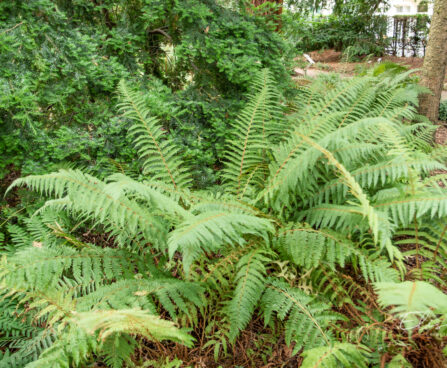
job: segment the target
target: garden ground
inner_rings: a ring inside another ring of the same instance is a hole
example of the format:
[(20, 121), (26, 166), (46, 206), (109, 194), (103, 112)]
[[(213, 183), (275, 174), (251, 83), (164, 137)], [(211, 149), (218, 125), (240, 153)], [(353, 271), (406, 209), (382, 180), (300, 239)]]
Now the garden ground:
[[(307, 69), (306, 73), (310, 78), (322, 73), (338, 73), (346, 77), (354, 75), (362, 70), (371, 66), (380, 61), (386, 61), (401, 64), (411, 69), (418, 69), (422, 68), (423, 62), (423, 58), (417, 57), (402, 57), (387, 55), (383, 57), (368, 57), (361, 61), (357, 62), (348, 62), (344, 60), (342, 52), (339, 52), (332, 49), (314, 51), (309, 53), (310, 56), (316, 63)], [(308, 64), (302, 56), (300, 56), (295, 59), (298, 64), (298, 68), (295, 69), (298, 75), (303, 73), (303, 67), (305, 68)], [(441, 100), (447, 100), (447, 81), (442, 94)]]

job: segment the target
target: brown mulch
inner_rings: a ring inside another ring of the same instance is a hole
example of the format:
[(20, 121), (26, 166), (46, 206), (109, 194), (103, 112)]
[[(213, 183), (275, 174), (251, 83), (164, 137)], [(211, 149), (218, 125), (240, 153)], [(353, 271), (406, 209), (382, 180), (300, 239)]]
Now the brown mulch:
[[(366, 59), (362, 62), (342, 62), (342, 52), (331, 49), (327, 50), (323, 50), (313, 51), (308, 53), (315, 62), (325, 64), (325, 70), (332, 72), (350, 74), (354, 74), (357, 68), (361, 65), (366, 66)], [(373, 57), (367, 60), (373, 64), (376, 63), (380, 59), (383, 61), (388, 61), (405, 65), (411, 69), (417, 69), (422, 68), (424, 59), (419, 57), (403, 57), (388, 55), (381, 57)], [(302, 60), (302, 56), (296, 59)]]
[(443, 145), (446, 145), (447, 143), (447, 127), (443, 125), (440, 125), (438, 129), (436, 130), (434, 138), (435, 139), (435, 143)]
[(287, 346), (283, 339), (272, 338), (271, 331), (266, 330), (261, 320), (255, 320), (250, 322), (249, 326), (244, 330), (236, 341), (234, 346), (228, 345), (227, 354), (220, 354), (217, 363), (214, 358), (214, 344), (206, 346), (206, 339), (202, 331), (195, 331), (191, 333), (197, 340), (197, 344), (191, 349), (179, 344), (168, 342), (159, 343), (155, 342), (151, 342), (143, 339), (139, 340), (139, 350), (134, 358), (138, 361), (165, 361), (168, 356), (171, 359), (177, 358), (183, 361), (182, 367), (190, 366), (197, 368), (233, 368), (238, 366), (242, 367), (259, 368), (294, 368), (300, 366), (303, 358), (298, 355), (292, 356), (292, 348)]
[(21, 176), (20, 170), (15, 168), (14, 165), (9, 165), (7, 168), (8, 172), (5, 177), (0, 180), (0, 203), (3, 199), (8, 207), (15, 207), (20, 203), (20, 199), (17, 193), (19, 189), (15, 188), (10, 192), (9, 192), (7, 196), (3, 198), (4, 194), (7, 189), (12, 183), (15, 180)]
[(309, 54), (314, 61), (317, 62), (331, 63), (332, 62), (340, 62), (340, 61), (342, 57), (342, 53), (333, 49), (332, 49), (327, 50), (311, 51)]

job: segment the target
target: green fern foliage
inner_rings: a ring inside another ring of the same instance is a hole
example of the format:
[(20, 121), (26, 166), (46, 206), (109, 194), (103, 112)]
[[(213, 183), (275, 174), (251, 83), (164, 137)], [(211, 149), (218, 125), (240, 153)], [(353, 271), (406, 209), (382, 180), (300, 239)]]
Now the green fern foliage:
[(260, 237), (266, 239), (269, 232), (273, 232), (273, 228), (271, 224), (268, 220), (249, 215), (235, 213), (215, 211), (209, 211), (193, 217), (181, 223), (170, 235), (168, 241), (169, 253), (171, 258), (178, 249), (183, 255), (183, 266), (188, 273), (192, 263), (204, 250), (209, 252), (218, 250), (222, 245), (227, 243), (237, 245), (241, 245), (245, 243), (244, 235), (251, 235)]
[(227, 312), (230, 323), (230, 331), (229, 333), (230, 341), (234, 341), (240, 331), (244, 329), (248, 324), (252, 317), (254, 310), (257, 305), (264, 290), (266, 281), (266, 269), (265, 265), (269, 260), (261, 250), (255, 250), (241, 257), (237, 265), (237, 273), (234, 280), (235, 286), (233, 297), (227, 307)]
[[(46, 233), (34, 232), (39, 216), (28, 222), (29, 231), (21, 232), (28, 238), (34, 239), (30, 244), (22, 246), (13, 256), (2, 257), (0, 267), (0, 292), (5, 304), (5, 311), (9, 309), (10, 313), (3, 324), (11, 338), (15, 335), (14, 331), (28, 328), (30, 332), (16, 340), (17, 352), (3, 358), (1, 363), (8, 367), (32, 359), (30, 366), (41, 367), (49, 366), (62, 367), (77, 365), (89, 359), (92, 353), (103, 354), (105, 360), (116, 366), (129, 359), (135, 346), (132, 336), (141, 336), (155, 341), (167, 339), (191, 345), (192, 339), (184, 330), (176, 328), (172, 322), (159, 319), (159, 304), (175, 319), (178, 311), (191, 316), (195, 308), (203, 305), (200, 286), (173, 278), (156, 269), (147, 257), (126, 249), (101, 248), (67, 237), (62, 228), (55, 228), (53, 237), (46, 239), (32, 237)], [(33, 316), (20, 323), (19, 308), (26, 304), (26, 316)], [(9, 307), (14, 305), (14, 300), (20, 300), (15, 310)], [(44, 224), (53, 219), (52, 215), (42, 220)], [(36, 323), (46, 327), (33, 327)]]
[(115, 333), (106, 339), (102, 341), (101, 351), (104, 357), (104, 361), (106, 365), (112, 368), (119, 368), (132, 363), (130, 358), (137, 346), (137, 342), (132, 336)]
[(278, 133), (279, 123), (281, 119), (277, 102), (279, 98), (277, 93), (274, 89), (274, 84), (270, 72), (265, 69), (254, 78), (249, 99), (246, 106), (241, 112), (233, 127), (233, 132), (234, 138), (228, 141), (226, 160), (226, 166), (223, 172), (223, 177), (229, 191), (233, 192), (237, 197), (242, 198), (251, 192), (251, 187), (260, 187), (267, 174), (266, 171), (267, 165), (266, 156), (270, 151), (269, 141), (274, 140)]
[(47, 202), (47, 206), (65, 210), (72, 215), (81, 215), (87, 219), (94, 219), (113, 229), (118, 230), (123, 238), (131, 240), (140, 235), (149, 240), (160, 242), (165, 232), (159, 219), (146, 211), (135, 201), (130, 200), (122, 195), (120, 191), (116, 192), (110, 191), (115, 186), (109, 186), (104, 182), (94, 177), (77, 170), (61, 170), (56, 173), (39, 176), (31, 176), (16, 180), (10, 188), (24, 185), (47, 196), (52, 195), (58, 200)]
[(320, 229), (316, 230), (308, 225), (299, 224), (293, 224), (279, 234), (277, 241), (277, 246), (287, 259), (300, 266), (307, 268), (316, 267), (323, 262), (327, 262), (328, 265), (333, 268), (338, 264), (343, 267), (348, 259), (354, 254), (360, 253), (357, 245), (351, 240), (334, 231), (327, 229)]
[(123, 102), (119, 105), (121, 111), (125, 117), (129, 118), (133, 123), (129, 130), (129, 134), (133, 138), (135, 146), (143, 162), (143, 168), (146, 175), (150, 175), (151, 179), (158, 180), (171, 184), (175, 187), (187, 187), (191, 182), (191, 178), (188, 170), (179, 158), (180, 149), (174, 145), (165, 137), (162, 126), (156, 118), (150, 115), (151, 113), (145, 103), (144, 95), (130, 88), (125, 81), (121, 81), (119, 85), (119, 92)]
[(420, 325), (421, 320), (426, 319), (433, 318), (438, 315), (442, 315), (441, 319), (445, 319), (447, 315), (447, 295), (429, 283), (422, 281), (408, 281), (401, 283), (376, 283), (375, 287), (379, 297), (379, 302), (386, 307), (394, 306), (391, 311), (398, 316), (402, 321), (407, 329), (411, 330)]
[[(124, 171), (99, 178), (76, 168), (17, 179), (9, 189), (25, 186), (46, 200), (32, 217), (14, 213), (2, 240), (0, 267), (0, 345), (0, 367), (62, 367), (89, 366), (94, 362), (114, 367), (170, 362), (172, 351), (179, 352), (178, 344), (212, 354), (218, 365), (245, 342), (244, 329), (260, 328), (277, 342), (283, 339), (294, 355), (300, 355), (301, 367), (363, 367), (404, 366), (407, 351), (419, 346), (407, 336), (417, 330), (419, 341), (435, 341), (431, 346), (445, 347), (447, 304), (445, 275), (447, 271), (447, 196), (444, 155), (429, 142), (434, 127), (416, 112), (418, 89), (405, 75), (366, 75), (336, 82), (322, 78), (296, 88), (296, 99), (284, 104), (267, 69), (254, 76), (245, 107), (228, 133), (223, 169), (216, 172), (220, 186), (196, 191), (187, 166), (179, 159), (181, 151), (146, 105), (145, 96), (122, 81), (119, 86), (120, 111), (130, 124), (129, 133), (141, 158), (143, 175), (125, 175)], [(140, 345), (149, 342), (150, 352), (164, 352), (145, 363), (136, 361), (143, 355)], [(182, 348), (182, 360), (190, 354)]]
[(261, 306), (266, 324), (268, 324), (274, 315), (279, 319), (285, 322), (285, 339), (287, 344), (296, 343), (293, 351), (297, 352), (304, 346), (308, 349), (318, 346), (329, 345), (333, 339), (332, 333), (328, 328), (330, 322), (342, 319), (342, 316), (336, 314), (330, 311), (330, 306), (312, 297), (307, 295), (298, 289), (292, 288), (282, 280), (270, 280), (261, 301)]
[(99, 340), (105, 340), (111, 336), (117, 334), (134, 334), (142, 336), (148, 339), (158, 341), (168, 340), (180, 342), (190, 347), (193, 342), (193, 338), (183, 331), (176, 328), (172, 322), (164, 320), (147, 312), (139, 310), (122, 310), (98, 311), (84, 312), (75, 314), (75, 323), (90, 334), (97, 332)]
[(313, 368), (354, 367), (362, 368), (363, 367), (368, 367), (368, 352), (367, 348), (346, 343), (337, 343), (331, 346), (315, 348), (311, 350), (308, 350), (303, 353), (304, 359), (301, 368)]

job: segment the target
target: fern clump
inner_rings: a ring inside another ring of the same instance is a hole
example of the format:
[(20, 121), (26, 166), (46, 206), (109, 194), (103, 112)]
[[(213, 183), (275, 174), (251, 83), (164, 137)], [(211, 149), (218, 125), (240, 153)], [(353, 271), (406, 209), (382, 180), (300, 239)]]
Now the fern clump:
[[(19, 178), (11, 187), (25, 186), (48, 199), (32, 218), (10, 226), (10, 242), (17, 248), (3, 255), (0, 267), (0, 290), (7, 317), (1, 318), (9, 348), (0, 361), (6, 365), (19, 360), (30, 367), (82, 365), (99, 356), (110, 367), (131, 366), (139, 339), (160, 341), (168, 340), (188, 346), (200, 343), (201, 349), (214, 345), (214, 358), (219, 360), (252, 322), (262, 317), (264, 328), (283, 336), (292, 353), (303, 356), (302, 367), (382, 367), (387, 361), (404, 362), (405, 343), (398, 341), (387, 306), (400, 319), (404, 313), (413, 315), (405, 323), (409, 329), (420, 323), (421, 314), (429, 315), (432, 327), (442, 319), (444, 295), (432, 286), (420, 293), (421, 285), (432, 281), (443, 288), (446, 265), (445, 222), (447, 215), (447, 195), (442, 174), (433, 180), (430, 173), (446, 168), (429, 139), (433, 126), (416, 113), (418, 88), (408, 82), (407, 75), (365, 75), (330, 86), (320, 80), (299, 88), (288, 115), (267, 69), (256, 75), (247, 103), (228, 136), (226, 159), (221, 175), (221, 186), (212, 190), (194, 190), (187, 163), (180, 161), (181, 147), (177, 147), (145, 105), (143, 95), (121, 82), (119, 88), (122, 116), (130, 121), (129, 131), (142, 163), (142, 175), (138, 180), (121, 173), (100, 179), (76, 169)], [(83, 239), (90, 232), (107, 234), (107, 242), (98, 245)], [(429, 302), (436, 293), (439, 303)], [(418, 304), (406, 303), (415, 296)], [(18, 323), (16, 313), (25, 317)]]

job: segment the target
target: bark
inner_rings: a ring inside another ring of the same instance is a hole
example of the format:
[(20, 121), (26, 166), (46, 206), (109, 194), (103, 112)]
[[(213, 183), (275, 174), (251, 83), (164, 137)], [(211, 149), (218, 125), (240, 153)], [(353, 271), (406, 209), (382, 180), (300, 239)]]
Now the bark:
[(282, 25), (281, 22), (281, 16), (283, 9), (283, 0), (251, 0), (251, 4), (256, 7), (268, 2), (273, 3), (275, 3), (278, 7), (274, 14), (268, 13), (262, 15), (266, 16), (274, 16), (277, 27), (276, 26), (276, 31), (280, 30)]
[(422, 72), (421, 84), (430, 89), (431, 93), (421, 95), (419, 99), (420, 104), (419, 108), (419, 112), (427, 117), (432, 121), (436, 122), (439, 114), (439, 106), (447, 65), (447, 0), (435, 0), (433, 17), (431, 23), (428, 42)]
[(282, 8), (283, 0), (252, 0), (252, 5), (257, 6), (259, 6), (267, 2), (275, 3), (278, 5), (279, 5), (278, 11), (276, 12), (278, 15), (282, 13)]

